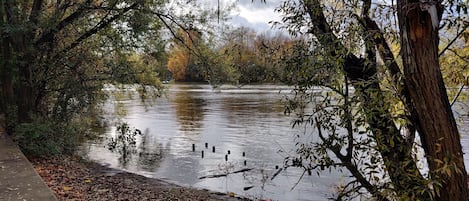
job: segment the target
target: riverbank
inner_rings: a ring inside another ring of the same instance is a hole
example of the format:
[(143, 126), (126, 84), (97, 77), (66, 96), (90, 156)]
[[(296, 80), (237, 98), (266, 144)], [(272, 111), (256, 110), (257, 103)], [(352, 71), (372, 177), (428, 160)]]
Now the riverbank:
[(83, 160), (82, 158), (75, 156), (76, 157), (53, 158), (45, 159), (33, 158), (29, 158), (35, 169), (55, 194), (59, 200), (72, 200), (76, 201), (99, 200), (193, 200), (211, 200), (215, 201), (222, 200), (246, 200), (248, 199), (235, 198), (225, 194), (198, 189), (183, 187), (160, 180), (146, 177), (105, 167), (99, 164)]

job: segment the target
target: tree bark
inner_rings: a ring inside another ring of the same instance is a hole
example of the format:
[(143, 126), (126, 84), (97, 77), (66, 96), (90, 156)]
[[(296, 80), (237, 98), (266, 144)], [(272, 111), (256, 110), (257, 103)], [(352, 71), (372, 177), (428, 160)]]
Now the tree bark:
[[(32, 106), (31, 102), (32, 90), (30, 79), (31, 73), (31, 51), (27, 45), (27, 38), (33, 36), (33, 34), (29, 32), (13, 32), (11, 33), (2, 34), (4, 43), (2, 45), (2, 49), (5, 63), (2, 70), (7, 72), (2, 73), (2, 77), (5, 81), (3, 87), (4, 92), (3, 97), (6, 102), (5, 103), (11, 106), (16, 104), (18, 111), (17, 117), (20, 122), (24, 122), (28, 119), (28, 114)], [(27, 23), (23, 22), (24, 17), (17, 13), (19, 6), (17, 1), (5, 0), (2, 4), (2, 12), (5, 15), (0, 17), (5, 20), (4, 24), (23, 28), (27, 27)], [(14, 92), (14, 97), (10, 96)], [(16, 77), (15, 81), (12, 77)]]
[[(398, 197), (405, 199), (413, 199), (428, 200), (430, 196), (428, 192), (422, 194), (416, 190), (425, 190), (425, 179), (420, 173), (412, 156), (412, 148), (402, 136), (399, 130), (396, 126), (389, 112), (389, 106), (385, 104), (383, 91), (381, 90), (377, 76), (377, 67), (375, 61), (371, 60), (366, 61), (350, 53), (346, 53), (345, 48), (335, 36), (325, 18), (319, 0), (310, 0), (304, 2), (306, 10), (312, 21), (312, 26), (310, 32), (315, 35), (328, 54), (337, 57), (341, 57), (337, 54), (345, 54), (342, 58), (344, 59), (343, 68), (345, 74), (350, 80), (363, 102), (363, 109), (366, 116), (366, 120), (370, 127), (373, 133), (373, 137), (377, 144), (377, 148), (381, 155), (393, 185)], [(377, 197), (381, 195), (374, 195)], [(373, 48), (374, 46), (368, 47)]]
[(1, 109), (0, 107), (1, 112), (7, 113), (10, 109), (8, 107), (13, 105), (14, 103), (14, 99), (13, 82), (11, 70), (12, 70), (11, 63), (10, 64), (11, 59), (11, 55), (8, 41), (6, 39), (2, 39), (1, 47), (2, 49), (1, 54), (2, 60), (0, 65), (1, 89), (2, 94), (0, 95), (2, 96), (1, 101)]
[(433, 1), (422, 3), (419, 1), (398, 1), (398, 12), (401, 40), (401, 52), (404, 64), (405, 83), (408, 86), (413, 105), (415, 106), (420, 124), (420, 134), (423, 143), (427, 150), (427, 157), (431, 178), (441, 182), (443, 186), (435, 187), (438, 192), (435, 200), (450, 201), (468, 201), (467, 180), (466, 182), (467, 174), (465, 169), (462, 148), (460, 142), (460, 136), (457, 127), (449, 102), (440, 69), (438, 54), (438, 27), (440, 15), (436, 12), (440, 6), (438, 1)]
[[(7, 115), (9, 109), (7, 107), (12, 105), (14, 99), (13, 84), (11, 62), (11, 51), (9, 42), (7, 38), (3, 37), (0, 41), (0, 71), (1, 99), (0, 104), (1, 102), (0, 110)], [(5, 20), (6, 16), (4, 2), (0, 2), (0, 27), (2, 27), (6, 24)], [(0, 35), (3, 36), (7, 34), (3, 30), (0, 30)]]
[(363, 103), (363, 109), (368, 123), (373, 134), (373, 139), (378, 143), (376, 147), (382, 158), (388, 174), (392, 182), (395, 191), (398, 197), (404, 200), (412, 199), (429, 200), (430, 196), (429, 191), (422, 194), (417, 191), (426, 189), (425, 183), (426, 179), (421, 174), (412, 155), (412, 148), (403, 137), (394, 122), (389, 112), (389, 106), (384, 103), (385, 97), (379, 85), (379, 81), (377, 77), (376, 67), (372, 64), (366, 65), (362, 62), (358, 62), (356, 57), (347, 57), (344, 66), (344, 73), (350, 78), (352, 84), (357, 91)]
[(32, 66), (35, 65), (33, 53), (28, 38), (34, 38), (33, 28), (25, 26), (29, 23), (24, 21), (24, 16), (19, 16), (14, 11), (20, 8), (14, 2), (6, 1), (7, 23), (11, 25), (22, 27), (26, 27), (26, 31), (20, 32), (13, 34), (10, 33), (7, 37), (10, 44), (11, 53), (15, 53), (15, 57), (10, 59), (10, 63), (17, 69), (17, 79), (13, 86), (15, 95), (16, 104), (18, 111), (17, 117), (18, 119), (18, 123), (30, 122), (30, 114), (33, 110), (34, 106), (34, 90), (32, 86), (32, 73), (31, 75)]

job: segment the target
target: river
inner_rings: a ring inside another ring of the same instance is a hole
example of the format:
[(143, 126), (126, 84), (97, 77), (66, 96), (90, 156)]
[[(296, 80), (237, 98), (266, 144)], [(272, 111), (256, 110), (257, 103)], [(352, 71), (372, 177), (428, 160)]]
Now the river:
[[(124, 159), (120, 154), (108, 150), (106, 137), (116, 136), (116, 116), (111, 114), (107, 116), (111, 123), (107, 129), (103, 139), (88, 143), (86, 147), (86, 154), (89, 159), (120, 169), (150, 177), (158, 178), (181, 185), (207, 189), (222, 192), (233, 192), (237, 195), (253, 199), (296, 200), (321, 201), (333, 196), (336, 186), (346, 183), (348, 177), (342, 173), (335, 170), (322, 172), (321, 174), (304, 175), (301, 179), (302, 171), (294, 168), (289, 168), (271, 179), (274, 174), (283, 166), (285, 157), (294, 156), (296, 136), (303, 134), (303, 129), (293, 129), (291, 125), (292, 117), (284, 115), (284, 105), (280, 100), (291, 92), (289, 87), (267, 85), (245, 86), (241, 88), (225, 86), (215, 90), (209, 85), (197, 84), (169, 84), (166, 95), (160, 98), (151, 106), (147, 106), (138, 98), (122, 98), (118, 101), (126, 113), (121, 120), (142, 131), (143, 135), (138, 137), (134, 154)], [(462, 140), (465, 151), (469, 151), (469, 138), (464, 134)], [(111, 99), (105, 107), (111, 113), (117, 101)], [(208, 176), (227, 174), (232, 173), (222, 177), (210, 178), (202, 178)], [(251, 169), (237, 174), (233, 171)]]

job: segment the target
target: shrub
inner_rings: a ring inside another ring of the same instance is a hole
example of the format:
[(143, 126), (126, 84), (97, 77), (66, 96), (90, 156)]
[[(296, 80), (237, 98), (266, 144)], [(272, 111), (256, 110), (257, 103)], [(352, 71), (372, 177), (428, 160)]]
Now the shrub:
[(58, 120), (34, 118), (33, 123), (23, 123), (18, 125), (13, 139), (17, 142), (19, 146), (26, 155), (35, 156), (61, 155), (72, 154), (81, 143), (81, 137), (85, 131), (79, 128), (78, 126), (72, 123), (62, 122), (56, 121)]

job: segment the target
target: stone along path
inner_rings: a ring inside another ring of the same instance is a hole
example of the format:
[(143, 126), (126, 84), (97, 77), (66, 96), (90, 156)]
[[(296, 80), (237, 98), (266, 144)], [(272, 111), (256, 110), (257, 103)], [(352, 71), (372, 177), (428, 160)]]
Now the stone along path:
[(0, 201), (55, 201), (57, 200), (54, 195), (34, 169), (32, 165), (20, 150), (19, 148), (5, 133), (0, 130)]

